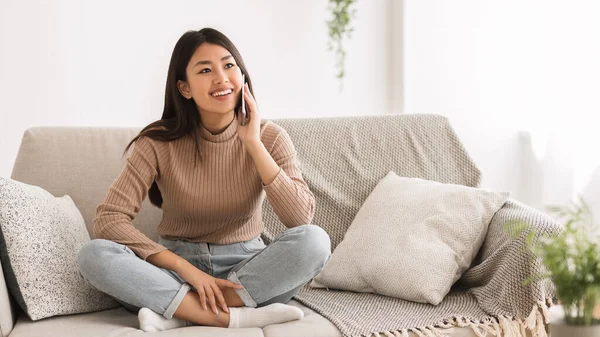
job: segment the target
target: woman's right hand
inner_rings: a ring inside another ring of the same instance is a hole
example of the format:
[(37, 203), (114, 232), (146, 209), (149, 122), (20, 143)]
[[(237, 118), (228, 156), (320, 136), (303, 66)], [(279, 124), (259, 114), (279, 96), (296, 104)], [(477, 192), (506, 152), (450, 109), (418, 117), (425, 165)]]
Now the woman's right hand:
[(224, 288), (243, 289), (242, 285), (231, 282), (227, 280), (215, 278), (205, 273), (193, 265), (183, 258), (175, 254), (166, 248), (158, 253), (147, 256), (147, 261), (158, 267), (174, 271), (189, 284), (197, 290), (202, 307), (207, 311), (207, 300), (210, 305), (213, 312), (217, 315), (217, 302), (222, 308), (224, 312), (229, 312), (228, 308), (221, 289)]
[(190, 264), (189, 264), (178, 273), (183, 279), (197, 290), (202, 307), (207, 311), (207, 301), (214, 313), (217, 314), (217, 301), (225, 313), (229, 311), (221, 289), (222, 288), (242, 289), (243, 285), (234, 283), (228, 280), (216, 278), (207, 274), (201, 270)]

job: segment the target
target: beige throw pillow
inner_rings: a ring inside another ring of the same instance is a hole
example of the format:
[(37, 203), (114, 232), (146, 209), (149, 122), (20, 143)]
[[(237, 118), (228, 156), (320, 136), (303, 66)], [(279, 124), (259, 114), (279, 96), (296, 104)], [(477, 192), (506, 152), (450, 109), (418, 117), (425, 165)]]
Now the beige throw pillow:
[(508, 199), (509, 193), (492, 191), (413, 178), (400, 177), (390, 171), (378, 184), (363, 204), (341, 242), (334, 251), (331, 259), (325, 267), (314, 279), (310, 286), (381, 294), (417, 302), (439, 304), (455, 282), (470, 265), (482, 244), (492, 217)]

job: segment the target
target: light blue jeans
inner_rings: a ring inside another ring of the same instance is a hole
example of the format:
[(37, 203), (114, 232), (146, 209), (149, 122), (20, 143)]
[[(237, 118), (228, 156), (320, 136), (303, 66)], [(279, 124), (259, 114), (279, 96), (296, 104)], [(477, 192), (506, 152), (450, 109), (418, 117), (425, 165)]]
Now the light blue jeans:
[[(321, 271), (331, 256), (330, 238), (322, 228), (314, 225), (304, 225), (284, 230), (269, 246), (265, 245), (260, 237), (244, 242), (226, 245), (203, 243), (194, 243), (183, 240), (168, 240), (161, 237), (158, 242), (193, 265), (213, 277), (225, 279), (244, 285), (244, 289), (236, 289), (237, 293), (246, 306), (251, 307), (263, 306), (273, 303), (287, 303), (307, 283)], [(129, 310), (136, 311), (143, 307), (147, 307), (170, 320), (187, 292), (194, 289), (175, 272), (157, 267), (141, 259), (127, 246), (106, 240), (96, 239), (85, 244), (80, 251), (78, 257), (80, 272), (86, 281), (99, 290), (115, 298)]]

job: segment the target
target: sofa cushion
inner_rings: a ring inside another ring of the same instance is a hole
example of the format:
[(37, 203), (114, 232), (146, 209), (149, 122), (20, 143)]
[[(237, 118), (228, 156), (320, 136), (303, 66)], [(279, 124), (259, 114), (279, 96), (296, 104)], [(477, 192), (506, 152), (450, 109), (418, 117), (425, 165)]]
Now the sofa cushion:
[(264, 337), (262, 329), (258, 328), (229, 329), (224, 328), (197, 326), (188, 327), (152, 333), (147, 333), (139, 329), (137, 316), (129, 312), (124, 308), (119, 308), (93, 313), (54, 317), (34, 322), (23, 316), (19, 318), (10, 337), (29, 337), (33, 336), (56, 337), (107, 337), (111, 336), (130, 337), (156, 336), (161, 337)]
[(98, 291), (88, 284), (79, 273), (77, 259), (78, 250), (90, 239), (81, 214), (69, 196), (56, 197), (39, 187), (0, 177), (0, 256), (9, 289), (19, 305), (32, 320), (37, 320), (51, 316), (96, 311), (119, 306), (114, 299)]
[(320, 288), (330, 288), (360, 292), (370, 292), (416, 302), (439, 304), (455, 282), (470, 265), (482, 244), (491, 218), (507, 200), (509, 193), (489, 191), (455, 184), (446, 184), (415, 178), (400, 177), (390, 171), (377, 185), (362, 206), (342, 241), (323, 270), (316, 276), (311, 285)]
[[(33, 336), (56, 337), (107, 337), (111, 336), (130, 337), (156, 336), (161, 337), (283, 337), (341, 337), (341, 334), (334, 325), (321, 315), (297, 302), (292, 300), (288, 304), (301, 308), (306, 315), (302, 320), (267, 326), (262, 330), (257, 328), (231, 329), (197, 326), (152, 333), (146, 333), (138, 329), (138, 323), (137, 316), (122, 308), (85, 314), (55, 317), (34, 322), (26, 317), (20, 317), (10, 337), (29, 337)], [(448, 337), (476, 337), (471, 328), (454, 328)], [(410, 332), (408, 337), (418, 337), (415, 333)]]

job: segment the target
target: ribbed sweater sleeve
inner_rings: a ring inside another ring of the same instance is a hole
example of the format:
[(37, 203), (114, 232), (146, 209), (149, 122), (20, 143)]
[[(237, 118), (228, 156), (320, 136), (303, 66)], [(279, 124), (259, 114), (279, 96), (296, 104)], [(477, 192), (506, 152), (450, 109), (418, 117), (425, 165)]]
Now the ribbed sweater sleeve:
[(280, 132), (270, 132), (264, 135), (266, 142), (272, 141), (273, 146), (270, 152), (271, 156), (281, 168), (275, 179), (269, 184), (264, 186), (267, 198), (272, 206), (275, 213), (284, 225), (289, 228), (305, 224), (310, 224), (314, 216), (315, 202), (314, 196), (308, 187), (302, 176), (296, 151), (289, 135), (284, 129), (279, 128)]
[(94, 234), (96, 238), (110, 240), (127, 246), (134, 251), (137, 255), (145, 260), (148, 256), (166, 249), (149, 238), (134, 227), (132, 221), (140, 210), (142, 202), (147, 195), (149, 187), (159, 175), (158, 162), (158, 153), (152, 141), (146, 137), (141, 137), (134, 143), (132, 151), (126, 160), (126, 164), (120, 175), (112, 184), (103, 202), (96, 208), (96, 216), (93, 221), (94, 227)]

